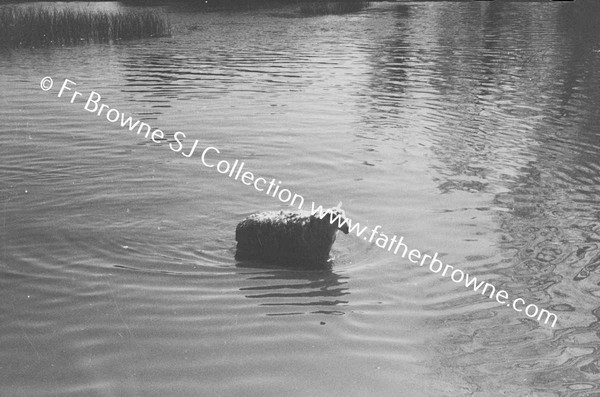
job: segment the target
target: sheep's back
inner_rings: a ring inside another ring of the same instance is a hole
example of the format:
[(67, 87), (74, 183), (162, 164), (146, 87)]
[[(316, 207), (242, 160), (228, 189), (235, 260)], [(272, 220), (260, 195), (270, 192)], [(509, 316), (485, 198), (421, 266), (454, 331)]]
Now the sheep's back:
[(289, 262), (294, 263), (305, 262), (320, 262), (327, 261), (329, 257), (329, 252), (335, 240), (335, 229), (325, 221), (309, 216), (296, 213), (278, 212), (262, 212), (264, 213), (253, 214), (238, 224), (236, 229), (237, 251), (236, 258), (241, 259), (262, 259), (272, 262)]

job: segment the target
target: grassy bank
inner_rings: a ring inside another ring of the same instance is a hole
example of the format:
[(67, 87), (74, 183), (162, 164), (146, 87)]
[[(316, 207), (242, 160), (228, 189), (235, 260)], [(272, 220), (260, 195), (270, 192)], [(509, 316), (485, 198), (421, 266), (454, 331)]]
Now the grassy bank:
[(14, 6), (0, 7), (0, 46), (9, 47), (37, 47), (55, 45), (71, 45), (81, 43), (104, 43), (124, 40), (165, 36), (170, 33), (170, 27), (168, 21), (161, 14), (151, 11), (108, 12), (80, 10)]

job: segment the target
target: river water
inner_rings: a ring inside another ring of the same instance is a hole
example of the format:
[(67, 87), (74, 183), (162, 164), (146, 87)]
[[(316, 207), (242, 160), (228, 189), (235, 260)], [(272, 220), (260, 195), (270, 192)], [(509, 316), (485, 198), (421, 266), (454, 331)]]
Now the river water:
[[(165, 8), (174, 28), (173, 37), (109, 44), (3, 51), (0, 59), (0, 396), (600, 396), (600, 38), (594, 6), (582, 3), (375, 3), (365, 11), (343, 16), (301, 17), (294, 8), (204, 12)], [(197, 138), (199, 148), (216, 147), (212, 160), (241, 160), (254, 174), (275, 179), (292, 192), (329, 207), (341, 202), (351, 219), (403, 237), (406, 244), (425, 253), (438, 252), (442, 260), (558, 316), (554, 328), (352, 235), (338, 235), (331, 270), (268, 268), (235, 262), (235, 224), (252, 212), (286, 207), (278, 200), (204, 166), (198, 153), (188, 158), (170, 149), (176, 131), (185, 132), (187, 148)], [(83, 109), (92, 90), (103, 97), (100, 102), (164, 131), (165, 138), (155, 143)], [(54, 78), (54, 88), (44, 92), (39, 84), (44, 75)], [(72, 81), (68, 94), (57, 97), (64, 78)], [(72, 91), (83, 93), (70, 104)]]

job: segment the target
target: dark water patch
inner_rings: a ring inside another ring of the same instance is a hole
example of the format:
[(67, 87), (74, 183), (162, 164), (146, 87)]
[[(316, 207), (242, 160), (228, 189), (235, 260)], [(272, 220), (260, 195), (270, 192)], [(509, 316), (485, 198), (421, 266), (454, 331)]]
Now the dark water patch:
[(301, 4), (299, 10), (302, 15), (308, 16), (350, 13), (360, 11), (368, 7), (370, 3), (369, 1), (357, 0), (344, 0), (340, 1), (306, 1)]

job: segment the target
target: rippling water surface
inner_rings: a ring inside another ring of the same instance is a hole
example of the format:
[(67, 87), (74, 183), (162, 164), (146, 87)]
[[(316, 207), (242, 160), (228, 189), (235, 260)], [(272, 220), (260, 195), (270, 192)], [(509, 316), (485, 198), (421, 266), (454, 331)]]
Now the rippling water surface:
[[(377, 396), (600, 395), (600, 78), (600, 41), (593, 3), (376, 3), (363, 12), (348, 15), (301, 18), (293, 8), (235, 12), (198, 12), (166, 8), (174, 29), (173, 37), (116, 44), (4, 51), (0, 57), (0, 394), (8, 396), (263, 396), (268, 395)], [(275, 179), (290, 190), (323, 205), (342, 203), (350, 218), (403, 237), (410, 248), (439, 253), (442, 260), (559, 316), (553, 328), (349, 234), (337, 236), (332, 269), (309, 271), (258, 267), (234, 261), (236, 223), (253, 211), (284, 208), (281, 202), (202, 165), (199, 154), (187, 158), (169, 149), (177, 130), (186, 132), (186, 151), (196, 138), (200, 149), (211, 145), (222, 151), (212, 159), (241, 160), (254, 174)], [(103, 103), (165, 132), (157, 144), (83, 109), (91, 90), (101, 94)], [(56, 96), (65, 77), (84, 95), (72, 103)], [(42, 76), (53, 76), (56, 85), (46, 93), (39, 86)]]

